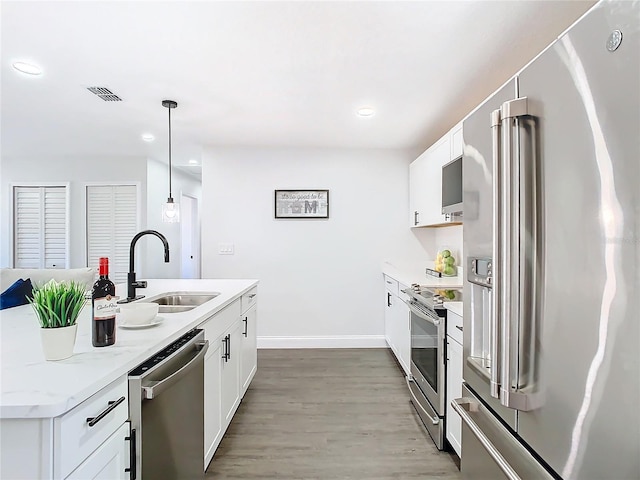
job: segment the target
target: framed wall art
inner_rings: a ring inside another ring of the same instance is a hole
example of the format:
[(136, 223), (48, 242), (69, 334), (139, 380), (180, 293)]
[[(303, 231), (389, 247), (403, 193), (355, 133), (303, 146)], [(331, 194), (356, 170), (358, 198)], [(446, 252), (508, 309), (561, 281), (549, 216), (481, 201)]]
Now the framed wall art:
[(329, 190), (275, 190), (275, 218), (293, 218), (297, 219), (306, 218), (329, 218)]

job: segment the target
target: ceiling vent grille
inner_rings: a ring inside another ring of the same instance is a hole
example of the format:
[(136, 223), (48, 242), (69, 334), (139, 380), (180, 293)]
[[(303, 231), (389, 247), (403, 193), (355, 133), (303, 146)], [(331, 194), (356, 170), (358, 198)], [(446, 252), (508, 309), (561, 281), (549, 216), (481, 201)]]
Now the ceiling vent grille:
[(89, 91), (105, 101), (111, 102), (112, 101), (122, 101), (122, 99), (118, 96), (105, 87), (86, 87)]

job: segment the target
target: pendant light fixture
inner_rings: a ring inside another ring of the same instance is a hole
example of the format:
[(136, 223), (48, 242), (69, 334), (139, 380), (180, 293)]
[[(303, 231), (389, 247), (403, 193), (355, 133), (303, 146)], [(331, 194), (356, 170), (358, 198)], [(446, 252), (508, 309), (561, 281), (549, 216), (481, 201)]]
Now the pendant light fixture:
[(161, 105), (168, 109), (169, 140), (169, 183), (169, 194), (166, 202), (163, 206), (162, 213), (162, 221), (166, 223), (175, 223), (179, 222), (180, 211), (179, 210), (179, 204), (174, 202), (172, 195), (171, 185), (172, 175), (171, 142), (171, 110), (177, 107), (177, 102), (170, 100), (163, 100)]

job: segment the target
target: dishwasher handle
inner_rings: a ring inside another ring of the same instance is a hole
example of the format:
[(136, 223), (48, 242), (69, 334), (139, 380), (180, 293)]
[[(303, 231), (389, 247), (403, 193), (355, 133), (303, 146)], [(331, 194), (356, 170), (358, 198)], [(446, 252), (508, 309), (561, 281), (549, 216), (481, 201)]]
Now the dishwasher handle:
[(197, 364), (204, 356), (209, 346), (208, 340), (195, 342), (195, 347), (198, 352), (191, 360), (174, 373), (150, 386), (142, 386), (142, 399), (151, 400), (159, 396), (164, 391), (177, 382), (182, 376), (186, 374), (197, 365)]

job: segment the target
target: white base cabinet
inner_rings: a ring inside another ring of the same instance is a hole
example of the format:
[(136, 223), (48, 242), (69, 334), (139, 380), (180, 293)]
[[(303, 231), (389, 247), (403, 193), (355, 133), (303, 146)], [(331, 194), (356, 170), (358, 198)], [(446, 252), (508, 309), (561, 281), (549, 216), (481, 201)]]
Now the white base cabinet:
[(462, 455), (462, 443), (461, 439), (462, 427), (461, 417), (454, 410), (450, 403), (452, 399), (458, 398), (462, 397), (463, 364), (462, 330), (458, 329), (462, 327), (462, 318), (449, 310), (447, 313), (447, 367), (446, 396), (447, 400), (446, 415), (446, 438), (460, 458)]
[(257, 336), (256, 332), (257, 322), (257, 307), (255, 305), (242, 314), (243, 329), (241, 339), (242, 360), (241, 363), (241, 396), (245, 394), (257, 370)]
[[(129, 479), (129, 473), (124, 470), (129, 467), (129, 455), (128, 390), (127, 377), (123, 376), (59, 417), (51, 418), (1, 419), (0, 424), (0, 478), (13, 480), (24, 479), (117, 479)], [(89, 419), (101, 418), (90, 426)]]
[(402, 299), (406, 296), (400, 291), (408, 288), (385, 274), (385, 338), (387, 343), (393, 352), (406, 374), (408, 375), (410, 371), (410, 318), (408, 308)]
[(223, 429), (226, 430), (236, 410), (240, 403), (240, 365), (241, 357), (240, 322), (233, 325), (226, 333), (224, 337), (225, 341), (224, 349), (220, 358), (221, 370), (221, 395), (222, 421)]
[(204, 408), (204, 468), (206, 469), (214, 454), (215, 450), (221, 441), (223, 432), (222, 426), (221, 403), (221, 382), (222, 376), (221, 361), (221, 355), (222, 349), (219, 342), (214, 342), (209, 348), (205, 357), (205, 365), (204, 394), (205, 399)]
[(256, 335), (257, 319), (257, 289), (255, 287), (199, 326), (205, 330), (205, 338), (211, 344), (205, 358), (204, 373), (205, 377), (204, 386), (204, 470), (209, 465), (221, 440), (233, 417), (257, 370), (257, 339)]
[(75, 470), (65, 480), (124, 480), (129, 479), (129, 474), (125, 471), (129, 466), (129, 451), (127, 438), (129, 434), (129, 424), (124, 424), (110, 437), (103, 443)]

